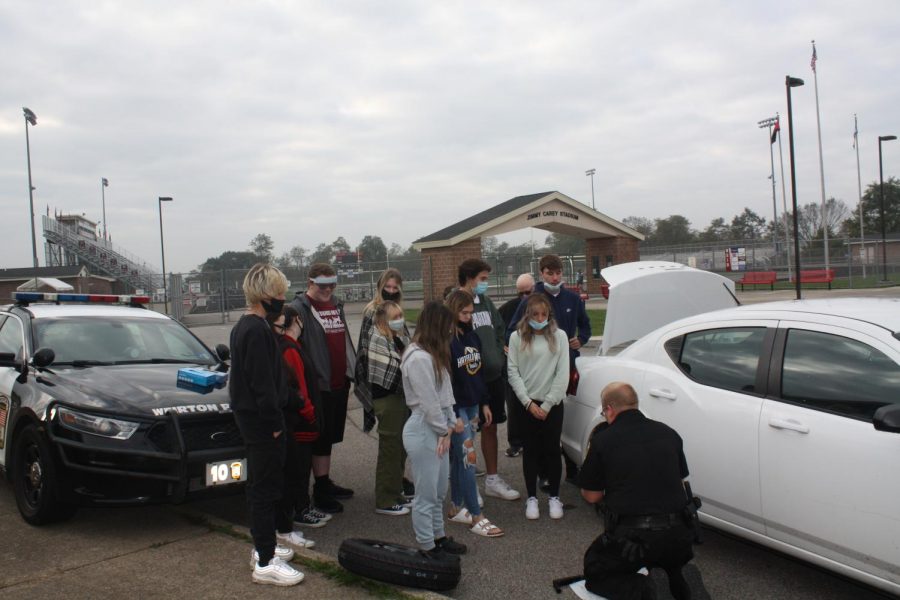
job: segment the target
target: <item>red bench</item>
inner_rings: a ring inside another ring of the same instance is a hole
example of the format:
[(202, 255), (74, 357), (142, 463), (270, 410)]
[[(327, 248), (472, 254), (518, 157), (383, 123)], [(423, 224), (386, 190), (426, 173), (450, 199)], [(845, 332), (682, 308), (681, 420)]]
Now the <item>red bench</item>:
[[(833, 269), (821, 269), (817, 270), (804, 270), (800, 271), (800, 283), (827, 283), (829, 291), (831, 288), (831, 283), (835, 277), (835, 273)], [(796, 281), (795, 277), (791, 277), (792, 282)]]
[(747, 272), (741, 279), (737, 281), (741, 286), (741, 290), (744, 291), (744, 285), (770, 285), (770, 289), (774, 291), (774, 284), (777, 279), (777, 274), (773, 271), (759, 271), (757, 272)]

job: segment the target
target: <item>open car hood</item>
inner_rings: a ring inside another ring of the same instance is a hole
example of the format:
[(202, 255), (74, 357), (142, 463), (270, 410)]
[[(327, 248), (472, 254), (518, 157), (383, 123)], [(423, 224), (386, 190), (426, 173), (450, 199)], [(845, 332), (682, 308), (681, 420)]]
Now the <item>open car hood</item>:
[(610, 349), (635, 340), (657, 328), (682, 318), (706, 312), (735, 306), (739, 304), (734, 295), (735, 285), (733, 281), (718, 274), (693, 268), (677, 263), (661, 261), (639, 261), (612, 266), (602, 270), (601, 274), (610, 286), (607, 313), (600, 352), (600, 356), (608, 354)]

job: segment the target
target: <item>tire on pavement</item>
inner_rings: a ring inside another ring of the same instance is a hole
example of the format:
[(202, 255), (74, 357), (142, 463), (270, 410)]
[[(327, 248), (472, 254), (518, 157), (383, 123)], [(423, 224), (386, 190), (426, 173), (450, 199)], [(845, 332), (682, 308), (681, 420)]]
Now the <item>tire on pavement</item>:
[(60, 477), (61, 473), (56, 459), (49, 443), (36, 425), (28, 424), (17, 433), (13, 443), (13, 453), (11, 473), (15, 499), (22, 518), (31, 525), (42, 525), (68, 519), (75, 513), (76, 507), (61, 500)]
[(439, 591), (449, 590), (457, 587), (461, 574), (459, 558), (455, 556), (439, 559), (432, 558), (418, 549), (390, 542), (356, 538), (351, 538), (343, 541), (339, 549), (338, 556), (339, 564), (349, 571), (373, 579), (402, 586)]

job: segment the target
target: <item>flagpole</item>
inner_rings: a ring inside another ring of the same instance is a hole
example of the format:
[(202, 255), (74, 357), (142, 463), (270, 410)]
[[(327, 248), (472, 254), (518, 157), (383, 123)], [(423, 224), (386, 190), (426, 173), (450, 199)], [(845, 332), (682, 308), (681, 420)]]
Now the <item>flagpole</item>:
[[(782, 189), (783, 213), (783, 217), (785, 233), (785, 241), (787, 248), (788, 270), (789, 280), (791, 279), (793, 271), (791, 259), (791, 244), (790, 229), (787, 215), (788, 215), (786, 200), (786, 188), (784, 170), (782, 146), (782, 138), (780, 134), (778, 137), (780, 165)], [(776, 119), (780, 121), (780, 115), (776, 111)]]
[(811, 60), (811, 67), (814, 74), (814, 79), (818, 140), (819, 159), (820, 167), (820, 183), (822, 199), (822, 222), (824, 242), (824, 250), (825, 270), (829, 269), (829, 247), (827, 217), (827, 211), (825, 187), (822, 145), (818, 90), (817, 83), (817, 72), (816, 68), (817, 54), (814, 40), (812, 40), (813, 52)]
[(856, 151), (856, 156), (858, 180), (859, 207), (860, 233), (862, 253), (861, 259), (862, 265), (863, 277), (866, 277), (867, 250), (865, 244), (864, 230), (863, 213), (863, 200), (861, 188), (861, 180), (859, 154), (858, 141), (858, 128), (857, 115), (854, 113), (854, 147)]

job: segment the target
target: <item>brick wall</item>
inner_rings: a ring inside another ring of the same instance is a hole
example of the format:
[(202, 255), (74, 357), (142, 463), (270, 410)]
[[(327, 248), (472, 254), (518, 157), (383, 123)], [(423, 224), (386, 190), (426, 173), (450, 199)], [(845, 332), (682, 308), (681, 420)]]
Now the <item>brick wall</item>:
[(477, 237), (462, 242), (454, 246), (441, 248), (428, 249), (422, 250), (422, 267), (424, 300), (442, 299), (442, 294), (445, 287), (458, 285), (457, 274), (457, 266), (467, 258), (481, 258), (481, 238)]
[[(613, 265), (629, 262), (638, 261), (640, 256), (638, 247), (639, 243), (637, 239), (625, 237), (607, 237), (605, 238), (593, 238), (586, 240), (585, 250), (586, 254), (587, 272), (585, 273), (588, 292), (592, 296), (601, 294), (601, 284), (605, 282), (601, 278), (595, 278), (593, 269), (594, 263), (593, 257), (598, 257), (600, 269)], [(612, 263), (607, 262), (607, 257), (612, 257)]]

